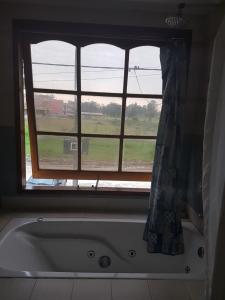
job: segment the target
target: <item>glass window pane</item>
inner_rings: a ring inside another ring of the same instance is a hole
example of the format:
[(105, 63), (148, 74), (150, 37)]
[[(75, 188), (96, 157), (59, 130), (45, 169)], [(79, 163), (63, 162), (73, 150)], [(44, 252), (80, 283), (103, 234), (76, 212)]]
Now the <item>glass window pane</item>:
[(150, 135), (155, 136), (157, 135), (158, 127), (159, 120), (161, 111), (162, 101), (161, 99), (155, 99), (133, 98), (127, 98), (126, 104), (125, 131), (125, 135)]
[(162, 82), (161, 73), (160, 54), (160, 50), (158, 47), (146, 46), (141, 46), (143, 47), (138, 47), (130, 50), (129, 61), (128, 84), (127, 93), (149, 94), (162, 94)]
[(115, 46), (106, 44), (94, 44), (83, 47), (81, 50), (81, 88), (83, 91), (106, 92), (115, 92), (122, 93), (123, 89), (124, 65), (125, 51)]
[(39, 131), (60, 132), (72, 133), (77, 132), (77, 103), (76, 96), (72, 95), (58, 94), (43, 94), (35, 93), (34, 96), (35, 113), (37, 130)]
[(82, 170), (92, 170), (113, 171), (117, 171), (118, 169), (119, 146), (119, 139), (103, 138), (88, 138), (84, 137), (86, 138), (82, 138), (81, 161), (81, 166)]
[(68, 43), (60, 41), (51, 41), (53, 40), (31, 45), (32, 70), (33, 72), (33, 84), (34, 88), (46, 88), (50, 89), (71, 90), (76, 90), (76, 68), (75, 63), (76, 47)]
[(78, 150), (77, 145), (77, 138), (73, 137), (66, 136), (42, 135), (38, 135), (38, 147), (39, 167), (42, 169), (49, 169), (72, 170), (77, 170), (77, 156)]
[(153, 162), (154, 158), (155, 146), (155, 140), (148, 140), (130, 139), (126, 139), (124, 140), (123, 149), (123, 160), (122, 171), (126, 171), (147, 172), (152, 171)]
[(82, 133), (101, 134), (120, 134), (121, 124), (121, 117), (122, 99), (113, 97), (103, 97), (83, 96), (82, 98), (81, 111), (81, 115)]

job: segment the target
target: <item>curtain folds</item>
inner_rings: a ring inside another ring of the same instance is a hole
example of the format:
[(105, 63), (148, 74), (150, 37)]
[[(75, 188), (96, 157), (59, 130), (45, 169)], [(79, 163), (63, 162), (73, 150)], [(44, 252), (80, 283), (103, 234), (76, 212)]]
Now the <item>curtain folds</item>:
[(158, 131), (157, 137), (152, 180), (150, 198), (149, 200), (150, 204), (148, 216), (143, 238), (147, 241), (147, 250), (151, 253), (162, 253), (170, 255), (182, 254), (184, 250), (183, 236), (181, 223), (180, 210), (180, 205), (181, 201), (185, 195), (186, 186), (185, 173), (185, 159), (182, 154), (185, 153), (184, 144), (183, 124), (184, 112), (184, 102), (186, 93), (187, 75), (187, 49), (184, 39), (174, 39), (170, 45), (161, 47), (160, 56), (162, 72), (163, 88), (163, 101)]

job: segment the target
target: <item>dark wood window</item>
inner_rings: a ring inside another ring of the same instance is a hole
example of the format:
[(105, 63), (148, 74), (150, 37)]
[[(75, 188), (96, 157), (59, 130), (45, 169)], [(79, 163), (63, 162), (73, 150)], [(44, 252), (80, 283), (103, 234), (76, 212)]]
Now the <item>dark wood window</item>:
[(25, 126), (29, 130), (30, 150), (32, 166), (32, 176), (38, 178), (115, 180), (150, 181), (162, 101), (162, 85), (160, 61), (160, 46), (168, 42), (169, 32), (146, 29), (95, 25), (91, 26), (85, 25), (49, 24), (32, 22), (29, 30), (25, 21), (17, 32), (17, 38), (22, 54), (23, 61), (26, 93), (25, 115)]

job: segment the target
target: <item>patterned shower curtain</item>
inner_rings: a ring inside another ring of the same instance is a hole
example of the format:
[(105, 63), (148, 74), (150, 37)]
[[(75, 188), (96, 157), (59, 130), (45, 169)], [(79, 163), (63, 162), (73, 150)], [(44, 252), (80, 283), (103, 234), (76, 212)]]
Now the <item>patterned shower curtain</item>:
[(145, 227), (144, 236), (144, 240), (147, 241), (147, 250), (151, 253), (161, 253), (171, 255), (183, 254), (184, 247), (180, 213), (181, 201), (185, 195), (186, 185), (185, 174), (185, 158), (183, 154), (184, 137), (183, 133), (184, 103), (186, 93), (187, 75), (187, 49), (184, 39), (173, 39), (169, 45), (161, 47), (160, 52), (163, 86), (163, 101), (157, 137), (150, 196), (149, 203), (150, 203), (147, 222)]

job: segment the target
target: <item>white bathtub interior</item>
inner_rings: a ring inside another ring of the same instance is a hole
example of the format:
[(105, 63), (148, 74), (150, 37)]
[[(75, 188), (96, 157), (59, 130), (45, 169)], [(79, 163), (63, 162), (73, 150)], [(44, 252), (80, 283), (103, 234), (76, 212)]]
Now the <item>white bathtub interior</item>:
[[(199, 249), (204, 247), (204, 240), (201, 235), (190, 222), (183, 222), (185, 249), (184, 255), (171, 256), (160, 254), (151, 254), (146, 252), (146, 242), (142, 240), (145, 222), (144, 220), (111, 219), (61, 218), (15, 218), (7, 224), (0, 234), (0, 276), (16, 277), (31, 277), (90, 278), (151, 278), (204, 279), (204, 272), (205, 258), (199, 257)], [(108, 265), (100, 265), (101, 257), (107, 257)]]

